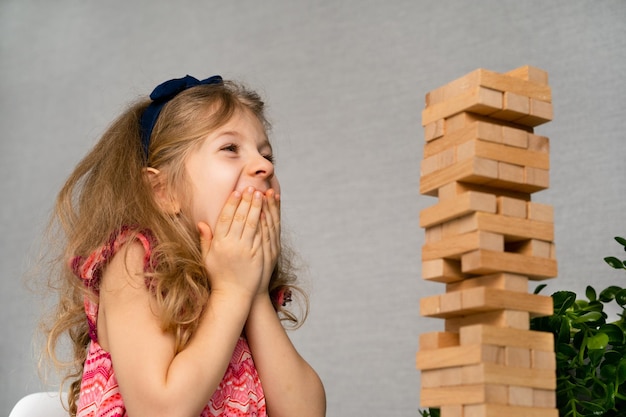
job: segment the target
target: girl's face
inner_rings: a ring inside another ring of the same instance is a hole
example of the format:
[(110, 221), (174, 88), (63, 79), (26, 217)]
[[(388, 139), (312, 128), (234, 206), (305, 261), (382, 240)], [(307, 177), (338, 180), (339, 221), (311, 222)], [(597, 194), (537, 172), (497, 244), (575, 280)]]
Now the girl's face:
[(236, 112), (228, 122), (207, 136), (199, 147), (190, 154), (186, 163), (186, 169), (191, 191), (191, 206), (187, 214), (195, 224), (201, 221), (206, 222), (214, 231), (218, 217), (230, 194), (236, 190), (242, 192), (249, 186), (264, 193), (271, 188), (280, 194), (280, 186), (274, 174), (273, 156), (271, 147), (262, 124), (251, 112), (246, 110)]

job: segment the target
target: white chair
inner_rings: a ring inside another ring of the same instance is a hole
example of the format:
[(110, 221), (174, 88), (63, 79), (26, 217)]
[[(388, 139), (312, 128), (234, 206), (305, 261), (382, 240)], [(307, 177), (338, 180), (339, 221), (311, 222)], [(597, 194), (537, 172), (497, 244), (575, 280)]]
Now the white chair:
[[(10, 413), (8, 417), (68, 417), (69, 413), (63, 406), (58, 392), (39, 392), (37, 393), (29, 394), (18, 401)], [(63, 394), (63, 400), (65, 401), (67, 395)]]

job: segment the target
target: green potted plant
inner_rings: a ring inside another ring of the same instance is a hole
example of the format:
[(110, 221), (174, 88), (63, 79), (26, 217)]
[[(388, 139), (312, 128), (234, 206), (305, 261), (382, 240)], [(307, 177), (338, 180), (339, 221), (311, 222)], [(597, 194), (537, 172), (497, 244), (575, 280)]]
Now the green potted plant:
[[(554, 312), (552, 316), (531, 319), (531, 329), (552, 332), (555, 338), (555, 346), (557, 370), (557, 406), (561, 417), (607, 416), (626, 416), (626, 288), (615, 285), (610, 285), (598, 293), (594, 287), (587, 286), (584, 298), (580, 298), (572, 291), (558, 291), (552, 294), (554, 302)], [(612, 268), (626, 270), (626, 261), (612, 256), (603, 258)], [(617, 320), (609, 320), (606, 307), (618, 308)], [(626, 251), (626, 239), (619, 237), (614, 238)], [(540, 292), (546, 285), (542, 283), (534, 292)]]
[[(557, 386), (556, 390), (557, 402), (560, 417), (576, 417), (599, 416), (611, 417), (626, 416), (626, 288), (615, 285), (611, 285), (598, 292), (593, 286), (587, 286), (584, 298), (571, 291), (558, 291), (552, 294), (554, 305), (554, 313), (550, 316), (531, 319), (531, 329), (553, 333), (555, 340)], [(608, 265), (616, 269), (626, 270), (626, 261), (612, 256), (604, 258)], [(422, 417), (439, 417), (439, 410), (434, 408), (419, 411)], [(609, 319), (607, 309), (617, 308), (617, 319)], [(617, 236), (615, 240), (626, 250), (626, 239)], [(538, 293), (545, 288), (547, 284), (540, 284), (534, 292)]]

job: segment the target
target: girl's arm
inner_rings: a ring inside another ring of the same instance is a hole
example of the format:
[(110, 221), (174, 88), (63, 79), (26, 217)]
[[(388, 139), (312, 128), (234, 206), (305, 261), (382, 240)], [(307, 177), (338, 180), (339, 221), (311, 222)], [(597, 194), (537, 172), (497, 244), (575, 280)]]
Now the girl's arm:
[(226, 204), (214, 234), (206, 224), (200, 224), (203, 253), (207, 267), (211, 272), (211, 294), (196, 331), (187, 345), (179, 352), (175, 351), (173, 334), (162, 330), (155, 312), (154, 297), (146, 288), (142, 274), (144, 253), (139, 244), (131, 244), (127, 253), (123, 250), (115, 256), (105, 271), (100, 292), (100, 306), (98, 322), (98, 333), (101, 344), (110, 353), (122, 396), (129, 415), (135, 416), (197, 417), (208, 402), (223, 377), (249, 312), (252, 300), (257, 292), (263, 268), (261, 234), (258, 225), (262, 205), (260, 196), (247, 192), (242, 196), (234, 192)]
[(310, 365), (300, 356), (291, 342), (273, 306), (268, 292), (269, 278), (275, 266), (280, 250), (280, 215), (279, 198), (271, 189), (266, 196), (261, 223), (263, 235), (264, 276), (256, 296), (253, 301), (245, 328), (246, 334), (265, 394), (268, 414), (273, 417), (321, 417), (325, 415), (326, 401), (324, 389), (320, 378)]
[(245, 329), (246, 334), (265, 394), (269, 417), (288, 417), (292, 416), (307, 417), (320, 417), (325, 416), (326, 404), (325, 393), (321, 380), (313, 369), (298, 353), (288, 337), (275, 311), (269, 296), (258, 295), (253, 302)]

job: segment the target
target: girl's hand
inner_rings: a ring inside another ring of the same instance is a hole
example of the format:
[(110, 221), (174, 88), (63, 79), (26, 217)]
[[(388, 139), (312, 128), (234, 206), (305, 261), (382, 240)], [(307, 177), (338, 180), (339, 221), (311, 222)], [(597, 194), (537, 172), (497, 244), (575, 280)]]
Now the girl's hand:
[(232, 193), (221, 212), (213, 233), (208, 224), (201, 222), (197, 225), (200, 232), (202, 254), (208, 274), (211, 286), (211, 292), (216, 293), (224, 291), (243, 291), (252, 296), (257, 293), (267, 264), (264, 254), (265, 246), (261, 221), (263, 206), (263, 194), (259, 191), (255, 191), (253, 187), (249, 187), (242, 194), (236, 191)]
[(280, 197), (272, 188), (266, 192), (261, 217), (261, 222), (263, 249), (263, 270), (262, 279), (258, 291), (259, 295), (268, 293), (269, 284), (271, 276), (276, 266), (281, 247), (280, 242)]

